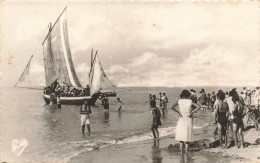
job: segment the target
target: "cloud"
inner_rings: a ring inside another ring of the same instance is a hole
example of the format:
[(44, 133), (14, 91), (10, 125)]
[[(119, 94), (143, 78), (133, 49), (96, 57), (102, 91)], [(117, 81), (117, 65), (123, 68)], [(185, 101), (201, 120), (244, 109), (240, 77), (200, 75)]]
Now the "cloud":
[[(161, 3), (157, 5), (149, 4), (142, 5), (134, 4), (114, 4), (110, 5), (93, 3), (85, 5), (75, 3), (68, 5), (67, 18), (68, 22), (69, 40), (75, 68), (81, 83), (87, 83), (91, 48), (97, 49), (103, 67), (109, 78), (120, 86), (164, 86), (205, 85), (215, 84), (226, 85), (235, 84), (233, 85), (253, 84), (258, 73), (257, 52), (259, 38), (255, 36), (258, 31), (258, 6), (252, 1), (234, 6), (221, 2), (217, 7), (208, 3), (199, 4), (195, 3)], [(3, 73), (3, 78), (12, 81), (16, 80), (19, 75), (17, 71), (24, 67), (28, 61), (29, 56), (33, 53), (42, 56), (42, 50), (34, 51), (35, 45), (41, 43), (46, 34), (49, 21), (54, 22), (65, 4), (59, 4), (48, 6), (36, 4), (32, 6), (26, 5), (3, 5), (3, 18), (4, 42), (4, 48), (8, 48), (14, 59), (13, 66), (3, 64)], [(41, 67), (34, 67), (34, 73), (42, 72)], [(4, 59), (9, 57), (8, 50), (4, 49)], [(43, 65), (42, 59), (39, 64)]]
[(85, 62), (83, 63), (82, 63), (78, 65), (77, 64), (75, 71), (76, 69), (76, 72), (80, 73), (84, 73), (88, 74), (88, 73), (90, 69), (90, 67), (88, 67), (88, 66)]
[[(177, 70), (184, 73), (189, 74), (189, 76), (193, 78), (190, 83), (194, 83), (194, 85), (206, 85), (210, 86), (215, 85), (223, 85), (221, 86), (228, 85), (250, 85), (255, 84), (257, 79), (256, 76), (258, 68), (257, 64), (257, 60), (254, 59), (254, 56), (248, 54), (242, 51), (236, 49), (228, 48), (224, 46), (218, 45), (211, 45), (201, 50), (195, 49), (192, 51), (190, 56), (186, 59), (184, 63), (178, 66)], [(179, 79), (183, 81), (187, 81), (185, 75), (183, 78), (180, 74)], [(182, 83), (185, 85), (185, 82)]]
[(121, 74), (121, 72), (119, 77), (115, 72), (112, 77), (117, 81), (119, 86), (132, 86), (137, 83), (140, 86), (210, 86), (214, 86), (218, 85), (223, 86), (229, 86), (234, 85), (238, 86), (247, 85), (255, 85), (258, 80), (256, 76), (258, 72), (257, 60), (254, 59), (254, 56), (250, 55), (243, 51), (238, 50), (219, 45), (210, 45), (201, 49), (195, 48), (190, 51), (190, 55), (181, 63), (176, 63), (172, 62), (173, 58), (164, 58), (157, 54), (149, 52), (143, 54), (133, 59), (129, 64), (125, 65), (124, 69), (128, 69), (132, 70), (125, 74)]
[(109, 69), (105, 71), (108, 73), (112, 75), (113, 74), (114, 74), (118, 73), (116, 74), (121, 73), (128, 73), (130, 70), (120, 65), (114, 65), (110, 67), (109, 68)]

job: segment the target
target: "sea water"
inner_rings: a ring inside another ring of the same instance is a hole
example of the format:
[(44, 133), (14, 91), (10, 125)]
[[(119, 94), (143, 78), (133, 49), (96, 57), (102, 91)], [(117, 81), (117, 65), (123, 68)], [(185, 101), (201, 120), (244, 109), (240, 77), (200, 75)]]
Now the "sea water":
[[(90, 152), (95, 149), (105, 148), (110, 146), (131, 143), (141, 142), (153, 139), (150, 129), (152, 121), (152, 114), (148, 100), (148, 94), (154, 94), (159, 96), (159, 92), (165, 92), (169, 100), (168, 108), (162, 116), (162, 125), (159, 130), (161, 138), (174, 135), (176, 123), (178, 118), (176, 113), (169, 109), (173, 102), (179, 99), (179, 95), (184, 88), (145, 88), (141, 87), (135, 88), (122, 88), (118, 95), (123, 103), (121, 111), (117, 111), (116, 97), (109, 97), (110, 109), (108, 114), (105, 113), (103, 107), (99, 100), (92, 108), (92, 112), (90, 120), (91, 124), (91, 134), (87, 135), (87, 129), (85, 135), (81, 134), (80, 113), (80, 106), (62, 105), (61, 110), (55, 105), (46, 105), (43, 99), (43, 91), (30, 89), (7, 87), (1, 89), (1, 149), (1, 161), (12, 162), (68, 162), (74, 157), (85, 152)], [(200, 110), (194, 117), (194, 126), (195, 130), (201, 130), (199, 133), (213, 135), (203, 128), (212, 123), (212, 118)], [(16, 141), (15, 145), (20, 147), (16, 149), (20, 152), (19, 156), (14, 149), (14, 142)], [(210, 92), (219, 88), (207, 88), (206, 91)], [(25, 146), (22, 142), (26, 142)], [(157, 106), (160, 104), (157, 101)]]

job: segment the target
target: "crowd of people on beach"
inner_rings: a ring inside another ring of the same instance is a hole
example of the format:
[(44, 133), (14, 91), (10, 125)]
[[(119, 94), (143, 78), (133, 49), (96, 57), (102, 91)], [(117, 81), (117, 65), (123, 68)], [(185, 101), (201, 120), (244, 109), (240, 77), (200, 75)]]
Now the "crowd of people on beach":
[[(180, 95), (180, 99), (173, 104), (170, 108), (178, 114), (179, 118), (176, 127), (175, 140), (180, 141), (180, 149), (182, 153), (184, 144), (186, 153), (189, 149), (189, 145), (192, 140), (193, 126), (193, 114), (197, 112), (201, 107), (203, 111), (209, 110), (213, 112), (213, 120), (216, 127), (214, 133), (216, 136), (218, 132), (220, 146), (223, 148), (229, 148), (227, 145), (227, 133), (230, 132), (232, 133), (235, 146), (239, 148), (244, 148), (243, 132), (244, 128), (244, 124), (243, 119), (247, 118), (247, 122), (251, 117), (257, 130), (260, 119), (259, 107), (260, 103), (260, 91), (259, 86), (252, 90), (249, 88), (243, 87), (243, 91), (239, 93), (236, 88), (234, 88), (226, 93), (221, 89), (216, 92), (214, 91), (211, 93), (206, 94), (205, 90), (201, 88), (201, 90), (197, 96), (195, 89), (187, 90), (183, 90)], [(163, 113), (167, 107), (168, 99), (164, 92), (163, 97), (159, 92), (160, 97), (156, 99), (156, 95), (149, 94), (149, 98), (150, 106), (153, 110), (152, 111), (153, 119), (151, 129), (154, 139), (159, 139), (159, 134), (158, 127), (162, 124), (160, 119), (161, 117), (161, 112)], [(156, 107), (156, 100), (160, 100), (160, 107)], [(248, 113), (250, 116), (245, 117)], [(232, 131), (228, 131), (229, 128)]]

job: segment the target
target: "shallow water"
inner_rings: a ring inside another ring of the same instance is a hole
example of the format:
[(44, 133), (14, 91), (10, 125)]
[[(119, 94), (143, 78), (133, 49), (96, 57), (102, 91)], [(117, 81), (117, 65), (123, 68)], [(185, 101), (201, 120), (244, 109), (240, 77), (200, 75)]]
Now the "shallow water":
[[(109, 114), (104, 114), (103, 108), (98, 101), (96, 106), (92, 107), (91, 124), (91, 135), (82, 135), (80, 121), (79, 106), (63, 106), (59, 110), (56, 105), (50, 106), (45, 104), (43, 99), (41, 90), (37, 90), (17, 88), (1, 88), (1, 142), (2, 148), (1, 157), (2, 161), (11, 162), (15, 162), (19, 161), (24, 162), (65, 162), (70, 161), (73, 157), (85, 152), (91, 151), (97, 148), (103, 148), (111, 145), (131, 143), (153, 139), (150, 131), (150, 127), (152, 120), (152, 114), (148, 104), (144, 102), (148, 100), (148, 94), (158, 94), (160, 92), (166, 92), (170, 103), (169, 106), (177, 99), (182, 89), (180, 88), (126, 88), (131, 91), (119, 92), (118, 95), (124, 103), (123, 103), (121, 112), (117, 111), (117, 106), (115, 103), (115, 98), (110, 98), (110, 110)], [(195, 137), (200, 137), (209, 136), (213, 133), (206, 126), (212, 123), (211, 113), (199, 111), (194, 117), (194, 126), (199, 130), (195, 132)], [(166, 136), (173, 135), (177, 119), (176, 115), (173, 111), (168, 109), (162, 119), (162, 125), (160, 128), (160, 136)], [(19, 140), (26, 139), (29, 144), (19, 156), (12, 152), (12, 142), (17, 139)]]

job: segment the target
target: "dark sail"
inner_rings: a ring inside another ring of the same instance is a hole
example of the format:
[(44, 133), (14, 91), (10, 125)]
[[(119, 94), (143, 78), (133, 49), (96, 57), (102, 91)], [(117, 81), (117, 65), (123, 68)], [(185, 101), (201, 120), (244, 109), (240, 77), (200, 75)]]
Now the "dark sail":
[(64, 14), (62, 13), (61, 15), (55, 23), (53, 27), (50, 27), (50, 29), (49, 33), (43, 43), (43, 51), (45, 70), (46, 86), (48, 86), (52, 83), (57, 79), (62, 82), (68, 85), (69, 86), (77, 87), (81, 87), (81, 85), (76, 74), (73, 63), (72, 59), (71, 54), (68, 37), (67, 22), (67, 21)]

